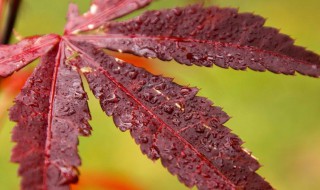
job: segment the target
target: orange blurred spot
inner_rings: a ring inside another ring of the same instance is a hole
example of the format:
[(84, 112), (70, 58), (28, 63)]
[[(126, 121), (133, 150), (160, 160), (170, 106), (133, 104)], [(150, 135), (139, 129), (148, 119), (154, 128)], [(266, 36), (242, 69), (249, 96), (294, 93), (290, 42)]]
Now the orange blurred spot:
[(122, 53), (106, 50), (107, 54), (113, 56), (122, 60), (138, 67), (144, 68), (148, 71), (154, 74), (156, 74), (157, 73), (155, 67), (152, 66), (152, 62), (154, 62), (154, 60), (143, 57), (141, 57), (126, 53)]
[(10, 96), (14, 96), (19, 93), (19, 92), (23, 86), (27, 79), (31, 74), (31, 71), (24, 71), (22, 70), (14, 74), (9, 77), (0, 80), (0, 87), (1, 91), (9, 95)]
[(23, 71), (23, 70), (16, 73), (9, 77), (5, 78), (0, 78), (0, 103), (1, 101), (0, 108), (0, 130), (2, 126), (1, 123), (4, 118), (6, 111), (11, 102), (13, 97), (17, 95), (23, 86), (28, 77), (32, 74), (31, 73), (30, 71)]
[(113, 175), (109, 175), (104, 173), (92, 172), (91, 173), (86, 171), (80, 177), (78, 184), (72, 185), (71, 188), (73, 190), (84, 190), (88, 189), (109, 190), (142, 190), (144, 189), (137, 184), (137, 183), (132, 181), (125, 177), (121, 176)]

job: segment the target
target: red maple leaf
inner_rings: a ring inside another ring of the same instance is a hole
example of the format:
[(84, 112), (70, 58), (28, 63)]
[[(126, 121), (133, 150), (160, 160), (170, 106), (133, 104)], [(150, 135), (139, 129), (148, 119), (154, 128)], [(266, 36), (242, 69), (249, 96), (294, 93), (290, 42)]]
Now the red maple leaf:
[(27, 38), (14, 45), (0, 47), (0, 76), (6, 77), (25, 66), (36, 58), (41, 57), (41, 61), (15, 100), (15, 104), (10, 110), (10, 118), (18, 123), (13, 132), (13, 139), (17, 144), (13, 151), (12, 160), (20, 164), (19, 173), (22, 177), (22, 189), (69, 189), (70, 183), (75, 183), (78, 179), (80, 160), (77, 151), (78, 135), (89, 136), (91, 129), (88, 123), (91, 117), (87, 103), (87, 98), (79, 73), (83, 73), (94, 95), (99, 99), (102, 108), (108, 116), (112, 116), (115, 124), (122, 131), (129, 130), (132, 136), (140, 147), (143, 153), (153, 160), (161, 159), (162, 164), (183, 183), (189, 187), (196, 186), (200, 189), (273, 189), (256, 171), (261, 166), (250, 154), (242, 148), (242, 141), (223, 125), (230, 117), (206, 98), (196, 96), (198, 89), (178, 85), (168, 78), (152, 74), (144, 69), (136, 67), (105, 53), (104, 49), (130, 53), (140, 56), (168, 61), (173, 59), (188, 66), (194, 64), (208, 67), (214, 64), (224, 68), (232, 68), (242, 70), (248, 68), (258, 71), (268, 70), (275, 73), (292, 74), (296, 72), (315, 77), (320, 77), (320, 56), (294, 44), (291, 38), (280, 33), (275, 29), (263, 26), (265, 21), (262, 17), (246, 13), (239, 14), (235, 9), (211, 7), (205, 8), (199, 5), (158, 11), (149, 11), (129, 21), (119, 22), (113, 20), (149, 4), (152, 0), (93, 0), (90, 10), (80, 16), (76, 5), (71, 3), (68, 14), (68, 20), (63, 37), (53, 34)]

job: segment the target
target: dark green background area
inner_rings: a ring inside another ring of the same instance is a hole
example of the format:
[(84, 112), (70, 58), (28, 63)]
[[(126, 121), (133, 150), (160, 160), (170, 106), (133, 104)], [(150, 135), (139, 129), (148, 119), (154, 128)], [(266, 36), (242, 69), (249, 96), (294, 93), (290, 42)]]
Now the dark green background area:
[[(218, 67), (204, 68), (194, 66), (188, 67), (172, 62), (157, 62), (152, 65), (158, 72), (170, 77), (174, 77), (176, 82), (186, 85), (195, 86), (201, 89), (200, 95), (207, 97), (216, 105), (222, 107), (232, 118), (226, 125), (230, 128), (246, 142), (244, 146), (253, 152), (263, 166), (258, 172), (263, 176), (276, 188), (280, 190), (299, 190), (303, 189), (314, 190), (320, 189), (320, 95), (320, 80), (300, 75), (294, 76), (277, 75), (269, 72), (260, 73), (251, 71), (238, 71), (222, 69)], [(177, 178), (169, 174), (161, 165), (159, 161), (154, 163), (146, 158), (135, 144), (128, 132), (124, 133), (120, 132), (114, 125), (111, 118), (106, 117), (99, 107), (99, 102), (89, 93), (90, 99), (90, 107), (93, 118), (90, 124), (94, 127), (93, 135), (88, 138), (81, 137), (79, 149), (83, 164), (80, 169), (81, 173), (90, 172), (99, 172), (127, 176), (147, 189), (154, 190), (178, 190), (188, 189), (178, 182)], [(214, 1), (207, 1), (206, 5), (213, 4), (221, 6), (238, 7), (240, 12), (253, 12), (267, 18), (266, 25), (276, 27), (296, 40), (296, 44), (307, 47), (311, 50), (320, 53), (320, 2), (316, 0), (218, 0)], [(50, 33), (62, 33), (64, 24), (68, 0), (24, 0), (15, 30), (22, 36)], [(6, 120), (0, 134), (0, 189), (14, 190), (19, 188), (19, 183), (16, 172), (18, 166), (9, 162), (12, 145), (10, 138), (13, 123)], [(147, 9), (158, 9), (184, 5), (187, 1), (181, 0), (158, 0)], [(83, 12), (89, 4), (89, 0), (76, 0)]]

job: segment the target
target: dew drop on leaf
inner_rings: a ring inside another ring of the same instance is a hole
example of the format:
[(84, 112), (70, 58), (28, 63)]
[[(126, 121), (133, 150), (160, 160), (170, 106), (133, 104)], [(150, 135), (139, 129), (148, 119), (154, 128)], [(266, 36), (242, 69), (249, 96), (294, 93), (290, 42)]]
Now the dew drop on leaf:
[(180, 16), (182, 14), (182, 10), (178, 8), (173, 8), (172, 10), (176, 16)]
[(196, 130), (197, 133), (204, 133), (205, 131), (205, 127), (202, 125), (197, 125), (195, 130)]
[(187, 121), (191, 119), (192, 119), (193, 113), (188, 113), (184, 116), (184, 120)]
[(80, 100), (84, 98), (85, 98), (85, 93), (82, 91), (75, 91), (73, 95), (75, 99), (80, 99)]
[(119, 116), (114, 116), (113, 119), (116, 126), (123, 132), (131, 128), (132, 126), (132, 115), (130, 114), (123, 114)]
[(59, 184), (62, 185), (67, 184), (74, 183), (78, 181), (78, 177), (79, 173), (78, 169), (75, 167), (71, 167), (59, 166), (59, 169), (61, 173), (61, 179)]
[(134, 71), (130, 71), (128, 74), (128, 76), (131, 78), (129, 79), (133, 79), (132, 80), (137, 78), (138, 74), (138, 72)]
[(160, 158), (160, 154), (158, 148), (156, 147), (152, 147), (151, 146), (149, 155), (152, 160), (156, 160)]
[(138, 53), (143, 56), (146, 57), (156, 57), (157, 54), (156, 53), (154, 49), (148, 48), (143, 48), (139, 50)]
[(142, 136), (140, 136), (139, 139), (140, 142), (143, 143), (148, 143), (149, 139), (148, 141), (148, 137)]
[(173, 106), (169, 105), (166, 104), (166, 106), (165, 104), (163, 108), (166, 113), (171, 114), (172, 114), (174, 110)]
[(120, 101), (118, 97), (115, 93), (112, 93), (111, 95), (110, 93), (106, 99), (105, 100), (104, 98), (105, 102), (110, 103), (116, 103)]

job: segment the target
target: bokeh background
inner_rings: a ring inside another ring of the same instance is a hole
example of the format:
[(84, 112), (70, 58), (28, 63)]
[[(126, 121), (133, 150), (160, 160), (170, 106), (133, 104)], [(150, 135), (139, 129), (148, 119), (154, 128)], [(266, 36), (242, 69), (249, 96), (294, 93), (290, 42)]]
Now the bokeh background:
[[(303, 189), (314, 190), (320, 189), (320, 83), (319, 79), (301, 76), (290, 76), (276, 75), (269, 72), (259, 73), (251, 71), (237, 71), (215, 67), (211, 68), (189, 67), (170, 62), (147, 61), (130, 57), (131, 60), (140, 62), (156, 73), (162, 73), (166, 76), (175, 78), (178, 83), (197, 87), (201, 89), (200, 95), (207, 97), (220, 106), (233, 118), (226, 124), (247, 143), (243, 145), (253, 152), (263, 166), (258, 172), (263, 176), (276, 188), (280, 190), (299, 190)], [(89, 190), (182, 190), (189, 189), (178, 182), (177, 178), (168, 173), (161, 165), (160, 161), (154, 162), (150, 161), (140, 152), (139, 148), (131, 138), (129, 132), (123, 133), (118, 130), (111, 121), (100, 109), (98, 102), (88, 90), (90, 98), (89, 104), (93, 117), (91, 124), (94, 129), (92, 136), (88, 138), (81, 137), (79, 149), (82, 160), (80, 183), (72, 189)], [(206, 6), (212, 5), (227, 6), (238, 8), (240, 12), (253, 12), (267, 18), (266, 25), (275, 27), (296, 39), (296, 44), (307, 47), (311, 50), (320, 53), (320, 0), (216, 0), (206, 2)], [(62, 33), (65, 20), (65, 16), (69, 0), (24, 0), (17, 20), (15, 30), (22, 36), (50, 33)], [(17, 91), (10, 89), (25, 76), (16, 74), (16, 78), (2, 85), (0, 91), (0, 127), (0, 189), (7, 190), (19, 190), (19, 179), (16, 173), (18, 166), (9, 162), (11, 150), (14, 144), (10, 140), (11, 131), (14, 125), (7, 117), (6, 107), (12, 104), (13, 95)], [(191, 2), (186, 0), (157, 0), (146, 9), (159, 9), (185, 5)], [(89, 0), (76, 0), (83, 12), (89, 6)], [(22, 71), (28, 73), (28, 67)], [(133, 16), (142, 12), (138, 11)]]

